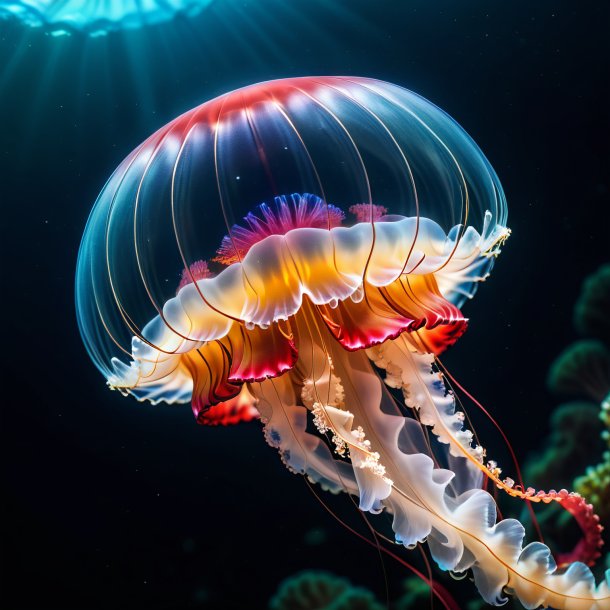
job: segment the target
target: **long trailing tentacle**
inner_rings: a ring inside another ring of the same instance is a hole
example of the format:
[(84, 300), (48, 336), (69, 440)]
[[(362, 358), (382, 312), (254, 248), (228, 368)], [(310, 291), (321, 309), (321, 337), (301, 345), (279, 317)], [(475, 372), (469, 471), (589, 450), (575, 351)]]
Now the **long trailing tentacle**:
[[(490, 603), (502, 603), (505, 592), (513, 593), (528, 609), (543, 605), (570, 610), (606, 610), (610, 602), (608, 583), (604, 581), (595, 589), (592, 573), (583, 563), (572, 564), (564, 573), (559, 573), (547, 546), (536, 542), (523, 548), (524, 528), (517, 520), (507, 519), (497, 522), (495, 503), (487, 492), (475, 487), (459, 493), (451, 485), (455, 473), (435, 466), (431, 458), (420, 451), (423, 440), (422, 428), (414, 419), (399, 415), (386, 404), (388, 392), (371, 368), (365, 353), (333, 351), (331, 346), (332, 374), (343, 383), (342, 407), (319, 403), (314, 406), (317, 428), (329, 432), (338, 457), (333, 458), (325, 440), (306, 431), (307, 409), (298, 404), (303, 385), (297, 385), (288, 376), (252, 384), (249, 388), (258, 398), (268, 441), (279, 449), (287, 466), (334, 491), (345, 490), (360, 497), (361, 509), (375, 512), (386, 509), (393, 515), (393, 527), (397, 541), (410, 548), (426, 539), (433, 557), (443, 569), (459, 572), (471, 570), (482, 596)], [(314, 394), (330, 396), (329, 367), (316, 369)]]
[(593, 506), (577, 493), (565, 490), (555, 491), (536, 490), (531, 487), (524, 488), (509, 477), (501, 478), (501, 470), (495, 461), (486, 459), (486, 450), (480, 445), (473, 443), (473, 433), (464, 427), (465, 416), (463, 411), (456, 410), (455, 396), (447, 387), (443, 374), (434, 368), (436, 361), (434, 354), (417, 353), (403, 336), (368, 350), (368, 355), (378, 368), (385, 370), (385, 383), (391, 387), (401, 389), (407, 406), (417, 410), (422, 423), (429, 426), (440, 441), (447, 444), (452, 455), (466, 457), (482, 471), (497, 487), (513, 497), (536, 503), (557, 502), (572, 515), (582, 531), (582, 537), (571, 551), (560, 554), (557, 559), (561, 567), (578, 560), (592, 566), (600, 554), (600, 548), (603, 544), (601, 533), (603, 529), (593, 511)]
[[(435, 468), (430, 457), (419, 453), (404, 453), (406, 447), (397, 440), (410, 420), (384, 412), (383, 408), (372, 409), (369, 400), (376, 404), (384, 389), (376, 389), (379, 382), (375, 375), (365, 375), (365, 363), (356, 360), (364, 354), (349, 355), (352, 388), (345, 384), (345, 407), (353, 411), (353, 425), (343, 411), (338, 418), (330, 406), (326, 411), (337, 421), (335, 428), (344, 425), (340, 437), (354, 438), (360, 424), (371, 445), (369, 450), (380, 453), (379, 463), (385, 468), (384, 476), (392, 481), (392, 492), (382, 502), (394, 515), (394, 528), (398, 538), (408, 547), (426, 537), (433, 556), (441, 567), (459, 572), (471, 568), (482, 596), (490, 603), (501, 603), (505, 587), (520, 599), (525, 606), (531, 608), (541, 604), (559, 608), (593, 608), (600, 610), (610, 605), (610, 594), (607, 581), (595, 589), (592, 574), (583, 563), (574, 563), (562, 574), (558, 573), (549, 549), (541, 543), (534, 543), (522, 548), (524, 530), (520, 523), (509, 518), (496, 523), (496, 506), (490, 495), (480, 489), (471, 489), (456, 496), (448, 487), (454, 475), (447, 470)], [(342, 372), (340, 362), (334, 362), (340, 376)]]

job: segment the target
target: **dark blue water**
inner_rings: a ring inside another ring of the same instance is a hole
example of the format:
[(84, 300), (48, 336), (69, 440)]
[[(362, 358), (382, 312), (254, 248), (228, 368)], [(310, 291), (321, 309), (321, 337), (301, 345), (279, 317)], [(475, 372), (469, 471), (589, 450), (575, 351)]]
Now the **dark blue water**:
[[(78, 35), (56, 38), (11, 22), (0, 23), (0, 192), (3, 220), (3, 407), (3, 607), (16, 609), (183, 608), (263, 608), (282, 579), (302, 569), (325, 568), (370, 588), (383, 600), (386, 589), (379, 554), (341, 528), (323, 509), (302, 480), (287, 472), (254, 423), (227, 430), (196, 427), (189, 408), (149, 407), (109, 392), (87, 357), (77, 332), (73, 302), (73, 276), (80, 237), (95, 197), (114, 168), (145, 137), (182, 112), (218, 94), (249, 83), (293, 75), (350, 74), (382, 78), (418, 92), (451, 114), (474, 138), (496, 169), (508, 197), (510, 237), (491, 278), (465, 310), (471, 327), (446, 359), (454, 375), (494, 413), (522, 458), (540, 445), (556, 402), (545, 390), (546, 369), (557, 353), (573, 338), (572, 307), (584, 277), (609, 259), (609, 8), (602, 2), (355, 1), (267, 0), (244, 2), (219, 0), (195, 19), (183, 18), (145, 29), (91, 39)], [(365, 531), (354, 506), (346, 498), (330, 501), (335, 511)], [(388, 560), (390, 599), (396, 596), (405, 571)], [(461, 583), (464, 600), (473, 592), (470, 583)], [(481, 436), (492, 431), (481, 421)]]

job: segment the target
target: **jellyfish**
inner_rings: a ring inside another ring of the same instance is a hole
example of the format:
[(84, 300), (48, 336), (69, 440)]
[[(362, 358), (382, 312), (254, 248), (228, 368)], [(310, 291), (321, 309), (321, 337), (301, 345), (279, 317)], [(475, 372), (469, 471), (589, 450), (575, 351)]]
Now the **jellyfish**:
[[(584, 499), (565, 490), (544, 492), (522, 487), (506, 476), (473, 438), (439, 358), (465, 332), (468, 321), (460, 309), (488, 276), (508, 232), (506, 199), (496, 173), (478, 147), (457, 123), (429, 101), (397, 85), (360, 77), (301, 77), (256, 84), (222, 95), (178, 117), (150, 137), (124, 160), (103, 188), (87, 222), (76, 266), (76, 305), (80, 331), (89, 354), (112, 389), (150, 403), (190, 404), (198, 423), (232, 424), (258, 416), (267, 443), (276, 450), (288, 469), (329, 492), (351, 494), (363, 513), (389, 513), (396, 542), (410, 549), (424, 541), (440, 569), (472, 574), (483, 599), (501, 605), (510, 593), (529, 608), (610, 609), (608, 578), (596, 585), (589, 567), (599, 545), (599, 528)], [(485, 478), (513, 497), (533, 502), (560, 502), (587, 531), (574, 556), (583, 559), (558, 568), (548, 547), (539, 541), (524, 545), (524, 526), (516, 519), (499, 519), (494, 498), (482, 488)]]
[(68, 35), (79, 30), (91, 36), (100, 36), (112, 31), (123, 29), (135, 29), (145, 26), (171, 20), (178, 14), (194, 16), (204, 9), (213, 0), (149, 0), (145, 2), (138, 0), (122, 0), (118, 2), (105, 2), (70, 0), (59, 2), (55, 0), (27, 0), (13, 1), (0, 1), (0, 18), (15, 18), (28, 27), (44, 27), (54, 36)]

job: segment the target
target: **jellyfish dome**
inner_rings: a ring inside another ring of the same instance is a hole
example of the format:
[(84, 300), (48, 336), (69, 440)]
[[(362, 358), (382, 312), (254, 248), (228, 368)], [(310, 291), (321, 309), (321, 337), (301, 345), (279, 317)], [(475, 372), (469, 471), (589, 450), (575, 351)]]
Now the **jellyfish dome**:
[(0, 18), (15, 18), (30, 27), (45, 27), (54, 35), (66, 35), (78, 30), (93, 36), (103, 35), (110, 31), (122, 29), (133, 29), (170, 20), (180, 13), (191, 16), (198, 13), (210, 4), (212, 0), (111, 0), (104, 2), (88, 0), (30, 0), (12, 1), (0, 1)]
[[(395, 540), (408, 548), (425, 540), (439, 568), (460, 572), (471, 570), (483, 599), (498, 605), (511, 592), (529, 609), (542, 604), (560, 608), (601, 610), (610, 604), (607, 582), (596, 586), (588, 566), (576, 561), (559, 572), (547, 546), (536, 542), (523, 547), (524, 527), (514, 519), (497, 520), (495, 500), (481, 488), (484, 476), (515, 497), (563, 502), (582, 524), (590, 517), (581, 500), (564, 490), (537, 496), (499, 478), (499, 470), (473, 438), (437, 364), (437, 357), (463, 334), (468, 322), (460, 310), (489, 272), (508, 232), (506, 200), (494, 170), (471, 138), (444, 112), (420, 96), (390, 83), (355, 77), (306, 77), (260, 83), (228, 93), (185, 113), (152, 135), (123, 161), (102, 190), (86, 226), (77, 264), (76, 295), (78, 322), (88, 352), (111, 388), (149, 403), (189, 403), (199, 424), (224, 425), (260, 418), (267, 443), (277, 449), (287, 468), (333, 492), (343, 491), (357, 497), (362, 511), (390, 513)], [(579, 557), (588, 562), (597, 551), (595, 535), (579, 546)]]

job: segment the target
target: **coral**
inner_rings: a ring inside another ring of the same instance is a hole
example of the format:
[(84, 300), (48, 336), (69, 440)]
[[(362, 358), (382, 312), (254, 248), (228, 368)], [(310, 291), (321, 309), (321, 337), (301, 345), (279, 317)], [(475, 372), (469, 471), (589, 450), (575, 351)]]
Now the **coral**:
[(582, 335), (599, 338), (610, 346), (610, 264), (605, 264), (585, 280), (580, 296), (575, 307), (575, 326)]
[(576, 479), (574, 483), (575, 490), (586, 498), (596, 507), (596, 511), (601, 521), (607, 523), (610, 519), (610, 453), (605, 453), (606, 459), (598, 465), (588, 468), (586, 474)]
[(271, 610), (384, 610), (384, 608), (367, 589), (353, 586), (348, 580), (323, 571), (305, 571), (284, 580), (271, 600), (269, 606)]
[(405, 593), (397, 600), (393, 606), (394, 610), (415, 610), (419, 608), (430, 606), (431, 596), (430, 588), (426, 582), (419, 578), (413, 576), (406, 579), (403, 584)]
[(602, 403), (602, 407), (600, 413), (600, 418), (605, 426), (602, 436), (606, 442), (608, 450), (604, 454), (602, 462), (595, 466), (588, 468), (586, 474), (576, 479), (574, 483), (575, 490), (586, 498), (595, 506), (601, 521), (606, 523), (610, 523), (610, 393)]
[(595, 340), (582, 340), (572, 344), (562, 352), (552, 364), (549, 373), (547, 382), (550, 389), (555, 393), (576, 396), (586, 396), (598, 404), (610, 391), (610, 351), (602, 342)]
[[(551, 480), (556, 484), (574, 489), (580, 502), (577, 508), (564, 506), (581, 526), (585, 535), (576, 549), (589, 540), (592, 560), (599, 556), (598, 548), (601, 544), (600, 532), (610, 523), (610, 451), (606, 450), (600, 464), (589, 466), (603, 450), (603, 439), (610, 446), (610, 351), (607, 344), (610, 338), (610, 325), (608, 319), (610, 308), (610, 265), (605, 265), (585, 281), (575, 308), (575, 326), (580, 333), (590, 338), (572, 343), (554, 361), (549, 371), (547, 383), (550, 390), (560, 395), (586, 398), (593, 402), (576, 402), (560, 405), (551, 417), (551, 434), (542, 453), (533, 456), (525, 466), (526, 480), (543, 485)], [(545, 522), (545, 531), (557, 529), (563, 518), (553, 511), (545, 510), (539, 516), (540, 523)], [(564, 555), (558, 554), (555, 558), (560, 566), (565, 559), (571, 559), (571, 554)], [(585, 526), (579, 523), (581, 517)], [(552, 538), (560, 539), (558, 534)]]
[(602, 428), (598, 415), (599, 409), (593, 404), (586, 402), (570, 402), (557, 407), (550, 418), (551, 433), (546, 442), (543, 451), (534, 455), (527, 462), (524, 468), (524, 479), (536, 486), (544, 486), (550, 484), (570, 488), (574, 478), (580, 474), (603, 449), (600, 435)]

